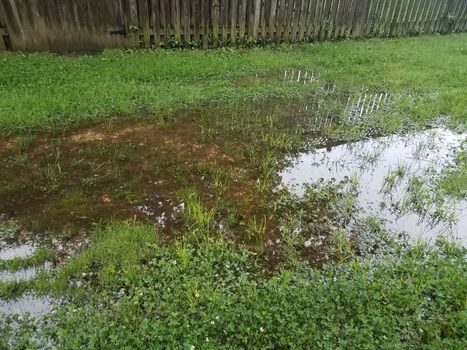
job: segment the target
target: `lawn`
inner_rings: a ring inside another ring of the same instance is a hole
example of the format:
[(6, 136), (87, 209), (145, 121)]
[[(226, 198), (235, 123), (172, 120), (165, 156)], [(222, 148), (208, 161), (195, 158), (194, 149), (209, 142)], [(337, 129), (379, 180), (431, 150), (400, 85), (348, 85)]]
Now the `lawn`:
[[(465, 34), (278, 46), (248, 49), (107, 51), (94, 55), (0, 53), (0, 348), (25, 349), (57, 348), (62, 349), (160, 349), (464, 349), (467, 345), (467, 317), (466, 210), (467, 42)], [(292, 182), (306, 177), (299, 190), (286, 182), (287, 174)], [(399, 220), (407, 220), (412, 226), (398, 228)]]
[(42, 130), (66, 128), (95, 120), (102, 120), (113, 115), (123, 115), (132, 118), (170, 114), (178, 110), (205, 107), (219, 107), (232, 108), (272, 98), (287, 100), (306, 99), (311, 92), (306, 87), (285, 85), (273, 79), (262, 85), (236, 83), (241, 77), (259, 74), (271, 75), (292, 68), (312, 71), (324, 81), (336, 83), (342, 89), (359, 90), (363, 88), (388, 90), (393, 93), (436, 95), (436, 101), (421, 101), (413, 111), (416, 118), (425, 118), (435, 114), (451, 115), (455, 120), (466, 123), (466, 66), (467, 46), (464, 34), (440, 37), (434, 36), (385, 40), (378, 39), (292, 46), (280, 46), (269, 48), (178, 51), (148, 50), (123, 52), (111, 50), (95, 56), (64, 56), (49, 54), (29, 54), (7, 53), (0, 54), (0, 129), (7, 132), (31, 129)]

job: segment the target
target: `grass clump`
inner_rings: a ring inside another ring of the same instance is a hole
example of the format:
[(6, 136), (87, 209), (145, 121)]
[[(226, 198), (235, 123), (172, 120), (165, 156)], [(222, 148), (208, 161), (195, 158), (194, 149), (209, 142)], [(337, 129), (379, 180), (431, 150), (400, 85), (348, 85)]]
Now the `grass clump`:
[[(78, 286), (82, 284), (86, 284), (95, 288), (118, 288), (122, 286), (117, 275), (121, 274), (126, 277), (125, 284), (129, 283), (140, 274), (143, 267), (154, 255), (152, 246), (158, 241), (155, 230), (145, 226), (123, 222), (96, 229), (94, 242), (90, 247), (71, 259), (57, 274), (50, 286), (57, 292), (62, 293), (71, 286)], [(70, 285), (69, 281), (74, 282)]]
[(13, 271), (17, 271), (24, 268), (38, 266), (48, 261), (52, 261), (55, 257), (55, 252), (52, 248), (46, 247), (40, 247), (36, 249), (32, 255), (27, 257), (21, 258), (15, 258), (7, 260), (0, 260), (0, 270)]
[[(466, 335), (465, 328), (466, 269), (465, 250), (440, 240), (436, 246), (415, 245), (378, 261), (330, 265), (319, 271), (304, 267), (295, 270), (281, 269), (268, 276), (251, 252), (219, 240), (205, 240), (194, 246), (186, 243), (164, 246), (156, 243), (153, 227), (124, 223), (101, 229), (99, 241), (64, 267), (61, 276), (74, 277), (90, 272), (92, 266), (99, 284), (84, 284), (85, 298), (57, 309), (37, 331), (33, 338), (26, 330), (32, 325), (27, 320), (19, 323), (15, 331), (16, 343), (32, 348), (42, 345), (53, 345), (59, 348), (98, 348), (102, 349), (125, 348), (141, 349), (152, 348), (260, 348), (264, 349), (291, 348), (351, 349), (356, 348), (464, 348)], [(22, 329), (28, 338), (21, 338)]]
[(448, 170), (444, 177), (440, 180), (439, 188), (445, 193), (449, 195), (457, 198), (462, 199), (467, 197), (467, 151), (460, 151), (456, 159), (456, 163), (454, 167)]

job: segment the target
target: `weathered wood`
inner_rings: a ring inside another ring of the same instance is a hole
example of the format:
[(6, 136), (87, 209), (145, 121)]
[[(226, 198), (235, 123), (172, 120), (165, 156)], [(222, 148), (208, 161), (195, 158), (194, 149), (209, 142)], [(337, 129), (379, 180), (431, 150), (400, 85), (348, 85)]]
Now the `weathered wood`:
[(55, 50), (60, 51), (101, 49), (108, 47), (148, 47), (174, 39), (183, 43), (192, 41), (203, 47), (218, 46), (220, 37), (223, 45), (236, 44), (237, 39), (244, 40), (246, 35), (253, 39), (293, 42), (307, 40), (334, 40), (345, 37), (381, 36), (388, 37), (421, 33), (462, 32), (467, 30), (467, 0), (461, 0), (79, 0), (1, 0), (0, 5), (0, 51), (9, 48), (20, 50)]
[(269, 15), (267, 22), (268, 24), (268, 30), (270, 37), (271, 40), (277, 40), (277, 36), (276, 31), (277, 33), (276, 21), (277, 1), (278, 0), (271, 0)]
[(355, 15), (355, 13), (359, 4), (359, 0), (353, 0), (350, 5), (348, 13), (348, 15), (346, 23), (346, 37), (351, 37), (352, 36), (353, 28), (353, 22)]
[(253, 0), (253, 25), (252, 36), (253, 38), (257, 38), (258, 36), (258, 30), (260, 21), (261, 1), (262, 0)]
[(4, 15), (3, 11), (2, 2), (0, 2), (0, 51), (4, 51), (8, 49), (7, 46), (6, 41), (8, 41), (8, 37), (9, 38)]

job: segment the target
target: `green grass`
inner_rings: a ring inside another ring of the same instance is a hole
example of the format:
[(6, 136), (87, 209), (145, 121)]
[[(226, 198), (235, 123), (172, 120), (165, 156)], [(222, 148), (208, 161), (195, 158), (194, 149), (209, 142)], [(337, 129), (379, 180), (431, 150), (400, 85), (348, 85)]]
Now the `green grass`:
[(0, 130), (17, 132), (27, 129), (62, 129), (115, 115), (124, 115), (134, 118), (151, 115), (166, 115), (182, 109), (209, 107), (235, 108), (270, 98), (286, 100), (305, 99), (310, 95), (310, 88), (300, 84), (285, 84), (279, 79), (266, 79), (263, 85), (252, 83), (241, 86), (235, 83), (238, 78), (256, 73), (280, 77), (284, 68), (308, 69), (315, 72), (322, 82), (335, 82), (341, 90), (359, 90), (363, 86), (373, 89), (386, 89), (393, 93), (415, 94), (417, 102), (404, 107), (414, 118), (422, 120), (440, 115), (450, 115), (458, 122), (465, 123), (467, 106), (467, 42), (464, 34), (383, 40), (351, 41), (251, 49), (225, 49), (202, 51), (177, 51), (151, 50), (126, 52), (117, 50), (108, 51), (96, 56), (69, 57), (43, 53), (32, 54), (12, 53), (0, 53)]
[(125, 223), (101, 229), (94, 245), (63, 267), (56, 277), (60, 282), (70, 278), (84, 282), (81, 287), (84, 298), (58, 309), (38, 329), (32, 326), (35, 321), (23, 319), (12, 329), (14, 322), (4, 320), (0, 325), (4, 335), (12, 334), (16, 348), (34, 348), (54, 344), (60, 349), (89, 348), (109, 349), (120, 348), (144, 349), (151, 348), (223, 349), (255, 348), (272, 349), (282, 348), (301, 349), (414, 349), (460, 349), (465, 347), (467, 325), (465, 303), (467, 295), (465, 250), (440, 240), (436, 246), (415, 245), (407, 248), (398, 247), (397, 254), (389, 254), (375, 261), (354, 260), (316, 270), (305, 265), (291, 270), (285, 267), (267, 275), (253, 253), (218, 239), (203, 241), (195, 246), (185, 243), (158, 245), (153, 227)]
[(440, 180), (439, 188), (444, 192), (451, 196), (458, 198), (467, 198), (467, 151), (460, 151), (456, 159), (456, 165), (452, 168), (447, 170), (445, 176)]
[(7, 260), (0, 260), (0, 271), (3, 270), (12, 271), (16, 271), (20, 269), (29, 267), (38, 266), (42, 264), (47, 261), (52, 261), (55, 257), (55, 251), (48, 247), (40, 247), (30, 256), (23, 258), (15, 258)]

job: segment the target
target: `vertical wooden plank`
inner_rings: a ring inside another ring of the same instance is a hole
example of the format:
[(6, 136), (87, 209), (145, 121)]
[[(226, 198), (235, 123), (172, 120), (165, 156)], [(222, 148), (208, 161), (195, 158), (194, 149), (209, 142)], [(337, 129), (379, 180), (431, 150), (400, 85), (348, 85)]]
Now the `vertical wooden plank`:
[(396, 0), (395, 2), (394, 13), (390, 25), (389, 29), (388, 36), (392, 37), (395, 36), (397, 26), (400, 20), (401, 11), (403, 7), (403, 1), (405, 0)]
[(281, 41), (283, 34), (282, 18), (283, 16), (283, 6), (284, 0), (277, 0), (276, 11), (275, 21), (276, 37), (276, 41)]
[(322, 25), (322, 21), (324, 5), (326, 0), (316, 0), (316, 4), (317, 4), (316, 8), (314, 26), (313, 40), (315, 41), (319, 41), (319, 36), (321, 31)]
[(403, 31), (404, 25), (406, 22), (407, 14), (409, 10), (411, 2), (411, 0), (403, 0), (400, 13), (399, 19), (394, 30), (394, 35), (397, 36), (403, 35)]
[(174, 19), (173, 23), (175, 31), (174, 29), (174, 32), (175, 38), (178, 40), (180, 40), (180, 36), (182, 31), (181, 29), (180, 20), (180, 0), (172, 0), (172, 2), (174, 5), (172, 9), (174, 11), (172, 19), (173, 18)]
[(205, 25), (205, 46), (206, 48), (212, 46), (212, 41), (211, 37), (212, 33), (212, 22), (211, 13), (210, 8), (211, 10), (210, 1), (212, 0), (204, 0), (204, 11), (205, 15), (204, 19)]
[(238, 0), (240, 1), (239, 8), (239, 16), (238, 14), (239, 22), (239, 40), (243, 41), (245, 39), (246, 33), (246, 26), (247, 6), (247, 0)]
[(345, 0), (334, 0), (332, 6), (330, 17), (330, 27), (328, 35), (328, 40), (333, 40), (337, 39), (336, 30), (338, 26), (338, 14), (340, 2), (342, 2)]
[(417, 10), (415, 21), (414, 30), (415, 33), (421, 33), (423, 29), (423, 23), (425, 16), (424, 18), (428, 5), (428, 0), (420, 0), (420, 5)]
[(430, 33), (433, 33), (434, 31), (437, 19), (440, 12), (444, 6), (444, 0), (438, 0), (435, 4), (434, 11), (433, 9), (432, 15), (430, 19), (429, 29), (428, 29)]
[(294, 0), (286, 0), (286, 5), (285, 12), (286, 10), (285, 21), (285, 40), (289, 42), (290, 42), (292, 34), (293, 26), (293, 12)]
[(439, 0), (429, 0), (428, 3), (427, 11), (426, 12), (423, 24), (423, 33), (427, 33), (429, 32), (430, 22), (431, 17), (435, 3)]
[(290, 37), (291, 42), (295, 42), (299, 39), (298, 38), (299, 20), (302, 0), (294, 0), (292, 4), (292, 14), (291, 19), (292, 17), (292, 22), (291, 39)]
[(299, 27), (299, 34), (298, 39), (301, 43), (303, 41), (306, 33), (306, 27), (307, 23), (308, 13), (309, 0), (302, 0), (301, 9), (300, 7)]
[(238, 1), (236, 0), (230, 0), (230, 39), (233, 45), (237, 42), (237, 30), (238, 32), (237, 25), (238, 5)]
[[(458, 23), (456, 19), (459, 15), (460, 12), (461, 14), (462, 2), (459, 0), (453, 0), (454, 4), (452, 6), (452, 11), (448, 14), (449, 18), (446, 18), (447, 30), (451, 30), (456, 31), (457, 23)], [(454, 20), (452, 19), (454, 16)]]
[(181, 34), (180, 32), (181, 40), (183, 37), (183, 41), (188, 42), (189, 40), (190, 33), (189, 16), (189, 0), (180, 0), (180, 26)]
[(159, 5), (160, 0), (152, 0), (151, 4), (151, 8), (149, 10), (151, 14), (151, 23), (153, 31), (152, 30), (154, 37), (154, 44), (156, 47), (159, 46), (160, 42), (160, 29), (161, 31), (160, 24), (160, 3)]
[(449, 10), (449, 6), (451, 5), (452, 1), (453, 0), (445, 0), (442, 7), (440, 8), (440, 12), (438, 13), (438, 17), (436, 20), (436, 22), (434, 30), (436, 33), (440, 33), (443, 30), (444, 18), (447, 18), (447, 14)]
[(385, 0), (383, 5), (381, 14), (380, 19), (379, 28), (378, 32), (379, 36), (384, 36), (386, 30), (386, 26), (388, 21), (389, 14), (393, 0)]
[(367, 14), (368, 12), (369, 0), (360, 0), (358, 5), (357, 6), (356, 13), (354, 19), (352, 35), (352, 37), (356, 38), (360, 38), (362, 36), (366, 22)]
[(319, 37), (319, 41), (323, 42), (326, 38), (327, 24), (329, 14), (329, 10), (332, 0), (323, 0), (323, 5), (321, 11), (320, 26)]
[(219, 0), (212, 0), (211, 3), (212, 23), (212, 37), (213, 47), (217, 47), (218, 46), (219, 28)]
[(396, 37), (400, 35), (400, 31), (402, 24), (404, 21), (404, 17), (406, 13), (407, 9), (407, 5), (409, 1), (410, 0), (400, 0), (397, 19), (396, 23), (393, 23), (391, 30), (391, 36)]
[(307, 15), (305, 27), (306, 33), (306, 37), (304, 38), (308, 41), (312, 39), (313, 31), (313, 25), (315, 14), (316, 4), (316, 0), (308, 0), (307, 10)]
[(363, 33), (364, 36), (368, 36), (372, 34), (375, 12), (379, 1), (375, 0), (376, 1), (369, 1), (369, 7), (367, 12), (367, 16), (365, 21), (365, 25)]
[(8, 49), (7, 47), (7, 43), (6, 43), (9, 38), (5, 17), (3, 9), (3, 3), (4, 2), (0, 1), (0, 51), (4, 51)]
[(354, 17), (355, 17), (356, 10), (359, 4), (359, 0), (353, 0), (350, 7), (348, 14), (346, 29), (346, 37), (351, 37), (353, 30)]
[(442, 8), (444, 4), (444, 0), (439, 0), (435, 2), (431, 16), (429, 21), (428, 30), (429, 33), (434, 33), (434, 29), (438, 15)]
[(277, 9), (277, 0), (271, 0), (270, 9), (267, 22), (268, 24), (268, 30), (271, 40), (277, 41), (276, 13)]
[(375, 8), (372, 19), (371, 20), (371, 27), (369, 30), (369, 34), (372, 36), (377, 36), (379, 31), (379, 22), (382, 9), (384, 5), (384, 0), (376, 0)]
[(421, 0), (416, 0), (414, 4), (409, 23), (408, 30), (408, 34), (412, 34), (416, 33), (417, 27), (416, 29), (417, 21), (419, 16), (421, 5)]
[(334, 26), (334, 30), (333, 37), (335, 40), (339, 40), (342, 36), (343, 19), (344, 15), (344, 11), (346, 10), (347, 0), (340, 0), (338, 5)]
[(457, 31), (457, 27), (459, 27), (457, 17), (458, 19), (459, 14), (462, 13), (462, 5), (460, 0), (454, 0), (454, 4), (448, 18), (446, 19), (447, 29), (448, 30), (450, 30)]
[(400, 26), (400, 33), (403, 35), (407, 35), (409, 30), (410, 22), (413, 10), (415, 3), (416, 0), (408, 0), (407, 5), (406, 12), (403, 20)]
[(207, 48), (208, 40), (207, 36), (206, 19), (207, 15), (205, 9), (206, 1), (208, 0), (200, 0), (200, 30), (201, 38), (200, 43), (201, 41), (202, 48)]
[(387, 12), (386, 13), (384, 23), (384, 27), (381, 35), (384, 37), (388, 37), (389, 35), (391, 25), (394, 15), (394, 11), (396, 3), (400, 0), (390, 0), (388, 4)]
[(248, 37), (251, 38), (255, 38), (254, 34), (255, 32), (255, 12), (256, 0), (249, 0), (248, 3), (248, 8), (247, 12), (248, 20), (247, 18), (248, 28)]
[(200, 0), (192, 0), (192, 18), (194, 31), (194, 35), (193, 35), (195, 43), (201, 44), (201, 27), (200, 4)]
[(268, 32), (266, 26), (266, 14), (269, 14), (269, 11), (270, 1), (260, 0), (260, 9), (259, 30), (259, 34), (260, 38), (264, 41), (268, 38), (267, 37)]
[(466, 30), (467, 10), (467, 1), (463, 0), (458, 0), (459, 4), (459, 5), (454, 13), (455, 19), (454, 26), (453, 28), (455, 32), (465, 31)]
[(350, 1), (346, 0), (340, 0), (338, 6), (334, 23), (334, 29), (333, 38), (337, 40), (338, 40), (343, 37), (343, 32), (345, 25), (345, 14), (347, 10), (348, 2)]
[[(149, 27), (149, 18), (148, 1), (146, 0), (138, 0), (138, 26), (143, 29), (142, 30), (143, 39), (143, 43), (145, 47), (149, 47), (150, 46)], [(100, 20), (98, 24), (102, 24), (102, 20)], [(99, 10), (98, 13), (100, 12)]]
[(424, 33), (429, 33), (429, 29), (431, 25), (431, 19), (433, 15), (434, 10), (439, 0), (430, 0), (429, 3), (429, 7), (426, 16), (424, 26)]
[(221, 31), (222, 29), (222, 40), (225, 44), (227, 41), (227, 35), (229, 31), (229, 18), (228, 14), (229, 10), (229, 1), (227, 0), (221, 0), (220, 7)]
[(332, 28), (334, 21), (333, 15), (333, 11), (335, 4), (338, 0), (331, 0), (329, 6), (326, 22), (326, 30), (324, 34), (324, 40), (330, 40), (331, 38)]

